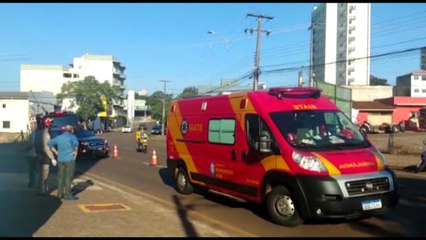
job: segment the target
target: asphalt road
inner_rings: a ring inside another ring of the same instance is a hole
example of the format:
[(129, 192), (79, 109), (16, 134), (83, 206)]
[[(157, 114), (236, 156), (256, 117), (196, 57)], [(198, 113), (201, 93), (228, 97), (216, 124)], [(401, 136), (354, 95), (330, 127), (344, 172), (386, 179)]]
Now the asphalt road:
[[(102, 135), (107, 138), (111, 146), (118, 145), (119, 158), (109, 158), (97, 160), (91, 159), (78, 162), (78, 169), (87, 172), (121, 188), (125, 188), (135, 193), (142, 192), (163, 203), (167, 206), (174, 207), (174, 199), (178, 198), (186, 210), (213, 224), (239, 232), (241, 236), (284, 237), (371, 237), (422, 236), (426, 235), (426, 230), (423, 226), (423, 220), (426, 213), (426, 190), (425, 186), (426, 174), (415, 174), (404, 171), (396, 171), (400, 188), (400, 203), (394, 211), (380, 216), (359, 220), (352, 220), (309, 222), (294, 228), (285, 227), (273, 224), (259, 207), (253, 204), (209, 193), (205, 195), (196, 194), (188, 195), (180, 195), (173, 189), (173, 180), (166, 169), (166, 163), (165, 136), (150, 136), (148, 154), (136, 152), (135, 147), (134, 133), (109, 132)], [(387, 134), (381, 136), (369, 135), (370, 140), (386, 147)], [(413, 137), (409, 133), (397, 134), (395, 139), (407, 140), (416, 142), (420, 135)], [(158, 165), (150, 166), (154, 148), (156, 150)]]

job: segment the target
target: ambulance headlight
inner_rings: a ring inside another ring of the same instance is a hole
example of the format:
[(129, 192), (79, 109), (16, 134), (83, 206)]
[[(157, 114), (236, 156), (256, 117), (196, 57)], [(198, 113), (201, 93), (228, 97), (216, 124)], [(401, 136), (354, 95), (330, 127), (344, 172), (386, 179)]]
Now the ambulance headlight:
[(293, 152), (292, 158), (299, 166), (307, 170), (311, 171), (322, 172), (326, 172), (327, 170), (324, 165), (317, 157), (313, 156), (306, 156), (297, 152)]

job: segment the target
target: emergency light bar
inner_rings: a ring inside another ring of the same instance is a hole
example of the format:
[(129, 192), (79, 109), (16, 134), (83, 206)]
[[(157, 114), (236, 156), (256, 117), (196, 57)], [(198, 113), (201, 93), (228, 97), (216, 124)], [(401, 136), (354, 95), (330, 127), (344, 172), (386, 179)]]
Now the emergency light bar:
[(322, 89), (309, 87), (303, 88), (291, 88), (277, 87), (275, 88), (270, 88), (268, 94), (275, 96), (279, 99), (281, 99), (285, 97), (290, 98), (320, 98)]

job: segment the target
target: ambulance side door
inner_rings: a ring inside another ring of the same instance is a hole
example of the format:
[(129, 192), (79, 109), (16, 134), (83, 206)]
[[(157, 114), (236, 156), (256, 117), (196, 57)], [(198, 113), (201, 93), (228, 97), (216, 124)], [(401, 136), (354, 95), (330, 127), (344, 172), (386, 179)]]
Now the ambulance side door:
[(273, 145), (275, 140), (269, 128), (263, 119), (257, 113), (248, 113), (246, 114), (242, 114), (242, 119), (244, 126), (241, 130), (244, 132), (242, 134), (238, 134), (241, 139), (238, 139), (237, 151), (239, 154), (234, 176), (239, 178), (235, 181), (243, 184), (247, 194), (253, 196), (257, 193), (259, 187), (266, 170), (264, 164), (268, 164), (268, 167), (275, 167), (277, 155), (273, 151), (271, 146), (271, 151), (263, 151), (269, 147), (264, 145)]

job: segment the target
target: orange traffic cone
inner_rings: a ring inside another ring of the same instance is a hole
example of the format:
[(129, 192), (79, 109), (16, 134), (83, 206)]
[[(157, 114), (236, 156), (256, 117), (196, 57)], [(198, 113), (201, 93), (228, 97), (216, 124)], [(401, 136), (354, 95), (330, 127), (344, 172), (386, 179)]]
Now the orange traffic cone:
[(114, 158), (118, 158), (118, 151), (117, 146), (118, 145), (114, 144), (114, 148), (113, 155)]
[(157, 158), (155, 149), (153, 150), (152, 159), (150, 165), (152, 166), (156, 166), (157, 164)]

